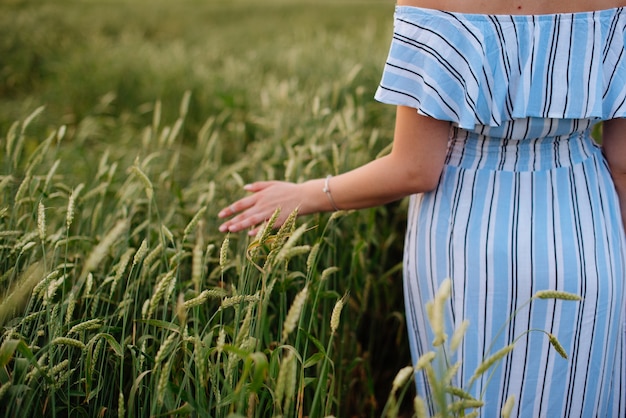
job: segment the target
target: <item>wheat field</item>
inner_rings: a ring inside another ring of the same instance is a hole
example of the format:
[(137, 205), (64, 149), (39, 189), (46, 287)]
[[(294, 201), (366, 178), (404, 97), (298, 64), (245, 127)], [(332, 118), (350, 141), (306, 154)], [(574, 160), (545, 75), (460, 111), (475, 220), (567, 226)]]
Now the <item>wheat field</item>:
[(0, 280), (2, 340), (0, 351), (0, 408), (4, 416), (286, 416), (376, 416), (381, 413), (396, 372), (409, 363), (401, 305), (400, 256), (404, 203), (359, 212), (298, 218), (279, 229), (268, 227), (256, 238), (218, 233), (216, 213), (226, 203), (243, 195), (241, 185), (252, 180), (276, 178), (297, 181), (350, 169), (386, 151), (390, 142), (393, 111), (372, 99), (389, 41), (393, 3), (381, 1), (303, 2), (299, 1), (233, 2), (61, 1), (42, 2), (12, 1), (0, 5), (0, 49), (5, 65), (0, 75), (0, 197)]

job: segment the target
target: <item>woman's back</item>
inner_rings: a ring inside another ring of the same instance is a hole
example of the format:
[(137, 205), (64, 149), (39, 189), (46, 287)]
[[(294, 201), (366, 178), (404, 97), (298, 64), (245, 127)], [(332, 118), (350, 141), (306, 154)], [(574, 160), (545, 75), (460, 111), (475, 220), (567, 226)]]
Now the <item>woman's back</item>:
[(545, 0), (476, 0), (472, 1), (446, 0), (398, 0), (398, 5), (404, 5), (466, 13), (491, 14), (541, 14), (564, 13), (608, 9), (618, 7), (626, 6), (626, 1), (622, 0), (571, 0), (565, 1)]

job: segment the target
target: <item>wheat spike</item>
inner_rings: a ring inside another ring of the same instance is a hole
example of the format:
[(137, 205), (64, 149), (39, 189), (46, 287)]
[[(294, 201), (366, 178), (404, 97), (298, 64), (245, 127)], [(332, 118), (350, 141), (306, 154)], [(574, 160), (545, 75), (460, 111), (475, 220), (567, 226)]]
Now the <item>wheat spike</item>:
[(541, 299), (557, 299), (573, 301), (579, 301), (583, 299), (579, 296), (572, 293), (562, 291), (550, 290), (543, 290), (537, 292), (534, 297)]
[(340, 271), (340, 269), (338, 267), (334, 266), (324, 269), (321, 275), (320, 281), (322, 281), (322, 282), (328, 279), (328, 277), (336, 272)]
[(432, 362), (436, 357), (436, 353), (432, 351), (427, 352), (422, 355), (421, 355), (417, 362), (415, 367), (416, 371), (420, 370), (424, 368)]
[(299, 319), (308, 294), (308, 286), (305, 286), (296, 296), (289, 310), (284, 323), (283, 328), (282, 337), (282, 341), (285, 341), (291, 332), (295, 329), (297, 321)]
[(220, 328), (218, 336), (217, 344), (216, 345), (218, 355), (222, 353), (225, 345), (226, 335), (226, 334), (223, 328)]
[(140, 245), (139, 249), (138, 249), (133, 258), (133, 267), (140, 263), (141, 261), (146, 255), (148, 251), (148, 246), (147, 241), (145, 238)]
[(107, 252), (112, 245), (126, 230), (128, 225), (126, 221), (118, 221), (114, 227), (110, 230), (100, 242), (92, 251), (85, 264), (85, 270), (88, 272), (94, 271), (106, 255)]
[(69, 229), (73, 221), (77, 196), (83, 188), (85, 184), (81, 183), (77, 188), (73, 190), (69, 197), (66, 215), (66, 227)]
[(39, 237), (42, 242), (45, 241), (46, 233), (46, 226), (45, 209), (43, 203), (40, 201), (38, 205), (38, 211), (37, 222)]
[(220, 250), (219, 264), (223, 273), (227, 260), (227, 255), (230, 241), (229, 236), (229, 234), (227, 234), (222, 243)]
[(124, 396), (122, 391), (120, 391), (118, 398), (118, 418), (122, 418), (126, 417), (124, 404), (125, 404), (124, 400)]
[(549, 341), (550, 343), (557, 352), (562, 357), (565, 359), (569, 358), (568, 357), (567, 353), (558, 340), (553, 334), (549, 334)]
[(427, 412), (426, 407), (424, 400), (420, 396), (416, 396), (414, 399), (414, 406), (415, 414), (416, 418), (428, 418), (429, 416)]
[(473, 409), (480, 408), (484, 406), (484, 402), (479, 400), (470, 400), (464, 399), (459, 401), (453, 402), (448, 405), (448, 411), (455, 412), (459, 413), (468, 409)]
[(339, 326), (340, 322), (340, 317), (344, 304), (343, 298), (339, 298), (341, 299), (338, 299), (333, 309), (331, 316), (330, 326), (331, 330), (331, 336), (333, 333), (334, 335), (337, 330)]
[(163, 404), (165, 393), (168, 383), (170, 379), (170, 375), (172, 363), (174, 361), (174, 357), (171, 357), (164, 365), (161, 369), (161, 372), (159, 376), (157, 387), (157, 402), (160, 406)]
[(162, 363), (165, 358), (169, 353), (170, 348), (174, 343), (174, 341), (178, 338), (179, 334), (173, 331), (167, 338), (160, 346), (154, 360), (155, 365), (155, 369)]
[(471, 380), (472, 382), (478, 378), (486, 371), (498, 361), (504, 357), (513, 350), (514, 346), (514, 342), (501, 349), (490, 357), (481, 363), (477, 368)]
[(74, 326), (68, 331), (67, 335), (75, 334), (81, 332), (81, 331), (90, 330), (96, 329), (102, 326), (103, 321), (100, 319), (95, 318), (97, 319), (93, 319), (82, 322)]
[(317, 258), (317, 256), (319, 252), (320, 247), (320, 243), (319, 242), (315, 244), (314, 244), (309, 253), (306, 264), (307, 270), (307, 272), (311, 272)]
[(203, 263), (203, 253), (204, 241), (201, 233), (197, 233), (196, 242), (193, 248), (192, 253), (192, 258), (191, 281), (193, 284), (196, 291), (199, 291), (202, 285), (202, 279), (204, 266)]
[(393, 381), (392, 386), (392, 390), (391, 388), (392, 393), (395, 393), (406, 384), (409, 379), (413, 376), (414, 372), (414, 366), (406, 366), (399, 371), (396, 375)]
[(7, 381), (0, 386), (0, 400), (4, 399), (3, 398), (9, 390), (11, 388), (12, 384), (10, 381)]
[(86, 347), (84, 343), (78, 340), (72, 338), (62, 337), (57, 337), (51, 341), (52, 346), (53, 345), (65, 345), (74, 347), (79, 348), (83, 351)]
[(148, 177), (139, 167), (136, 162), (131, 168), (132, 173), (138, 178), (143, 185), (147, 196), (148, 200), (152, 200), (154, 193), (153, 185)]
[(504, 418), (510, 418), (513, 408), (515, 404), (515, 397), (514, 395), (510, 395), (507, 399), (501, 411), (501, 417)]
[(183, 235), (183, 241), (188, 237), (193, 229), (195, 229), (201, 219), (204, 215), (208, 207), (204, 206), (200, 208), (200, 209), (194, 216), (187, 226), (185, 227)]
[(467, 329), (469, 325), (469, 320), (464, 320), (456, 329), (454, 332), (450, 342), (450, 348), (451, 352), (455, 352), (460, 345), (465, 335)]
[(461, 399), (472, 400), (476, 400), (474, 397), (464, 390), (460, 388), (452, 386), (449, 386), (445, 388), (446, 392)]
[(208, 299), (210, 295), (210, 293), (208, 290), (204, 290), (201, 294), (196, 297), (191, 299), (184, 302), (184, 308), (186, 309), (190, 309), (196, 306), (198, 306), (204, 304)]

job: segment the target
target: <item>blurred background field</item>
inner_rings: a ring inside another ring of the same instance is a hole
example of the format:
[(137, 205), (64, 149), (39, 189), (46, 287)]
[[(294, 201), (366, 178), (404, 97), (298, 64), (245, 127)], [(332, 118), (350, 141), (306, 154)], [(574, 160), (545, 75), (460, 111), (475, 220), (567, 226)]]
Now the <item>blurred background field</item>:
[(372, 100), (390, 42), (394, 2), (383, 0), (320, 1), (78, 0), (23, 1), (11, 0), (0, 3), (0, 326), (0, 410), (4, 416), (298, 416), (380, 416), (398, 370), (410, 363), (405, 334), (400, 266), (405, 202), (353, 213), (327, 214), (298, 219), (291, 227), (255, 238), (218, 233), (216, 213), (228, 202), (243, 195), (242, 184), (261, 179), (301, 180), (346, 171), (387, 151), (392, 138), (393, 109)]

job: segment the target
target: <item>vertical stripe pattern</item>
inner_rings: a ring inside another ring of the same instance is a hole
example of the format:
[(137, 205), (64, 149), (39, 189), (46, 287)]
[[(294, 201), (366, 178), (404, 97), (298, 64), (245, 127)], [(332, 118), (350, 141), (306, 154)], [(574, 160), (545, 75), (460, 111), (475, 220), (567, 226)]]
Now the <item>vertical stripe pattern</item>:
[[(450, 361), (463, 360), (455, 382), (486, 402), (480, 417), (497, 417), (508, 396), (515, 395), (516, 403), (512, 417), (626, 417), (626, 241), (617, 197), (605, 159), (590, 135), (593, 124), (602, 119), (625, 116), (624, 22), (621, 10), (533, 16), (467, 15), (402, 6), (397, 8), (394, 38), (377, 97), (380, 101), (417, 108), (421, 113), (453, 122), (446, 162), (437, 190), (410, 197), (404, 259), (406, 316), (413, 359), (431, 350), (432, 334), (424, 308), (444, 279), (451, 278), (454, 285), (446, 314), (448, 336), (465, 318), (471, 322), (463, 342)], [(489, 374), (467, 389), (465, 385), (485, 358), (515, 340), (515, 349)], [(581, 302), (539, 299), (524, 305), (537, 291), (549, 289), (580, 294)], [(557, 337), (570, 358), (563, 360), (551, 346), (545, 333), (541, 329)], [(430, 390), (423, 374), (416, 375), (418, 393), (427, 398)]]
[[(405, 249), (405, 299), (410, 340), (414, 360), (431, 349), (432, 336), (424, 306), (434, 295), (442, 280), (449, 277), (453, 280), (453, 296), (448, 307), (448, 335), (466, 318), (471, 324), (457, 357), (463, 362), (456, 384), (467, 383), (480, 363), (491, 354), (517, 339), (516, 348), (498, 367), (490, 382), (487, 377), (476, 382), (471, 391), (477, 397), (485, 391), (483, 417), (496, 417), (508, 396), (514, 395), (517, 401), (514, 417), (623, 417), (626, 402), (624, 344), (626, 245), (616, 193), (604, 158), (587, 130), (566, 136), (511, 141), (504, 147), (501, 141), (454, 127), (449, 153), (439, 186), (434, 192), (413, 196), (410, 204)], [(524, 308), (509, 322), (509, 317), (538, 291), (549, 289), (566, 291), (582, 296), (582, 302), (537, 300)], [(562, 359), (551, 346), (545, 333), (531, 330), (544, 330), (557, 337), (569, 355), (569, 360)], [(418, 390), (423, 396), (429, 393), (423, 376), (417, 375)]]

